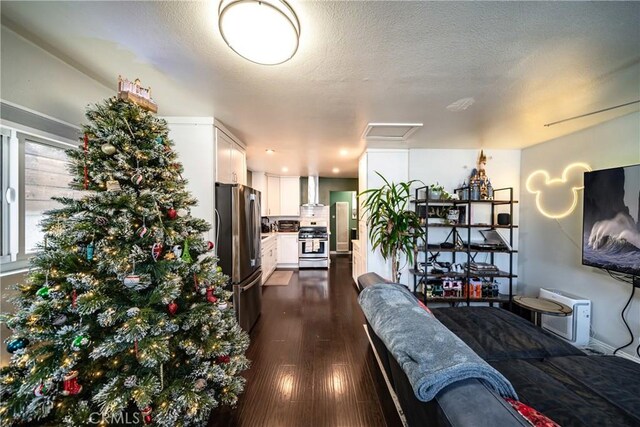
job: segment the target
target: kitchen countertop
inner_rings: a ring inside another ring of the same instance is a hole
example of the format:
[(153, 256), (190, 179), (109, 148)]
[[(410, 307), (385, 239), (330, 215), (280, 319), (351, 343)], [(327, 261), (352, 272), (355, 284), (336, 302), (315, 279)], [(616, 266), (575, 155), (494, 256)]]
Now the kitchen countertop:
[(263, 242), (269, 239), (278, 235), (298, 235), (298, 232), (272, 232), (268, 233), (261, 233), (261, 238)]

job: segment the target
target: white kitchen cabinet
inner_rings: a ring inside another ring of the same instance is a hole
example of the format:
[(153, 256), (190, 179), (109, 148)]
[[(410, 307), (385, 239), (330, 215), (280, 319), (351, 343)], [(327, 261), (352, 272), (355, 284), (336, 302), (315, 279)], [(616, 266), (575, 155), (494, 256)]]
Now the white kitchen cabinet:
[(252, 188), (253, 188), (261, 192), (261, 216), (268, 216), (267, 183), (267, 177), (265, 173), (261, 172), (253, 171), (252, 174)]
[(300, 177), (288, 177), (280, 176), (280, 216), (300, 216)]
[(265, 283), (276, 268), (277, 264), (277, 244), (278, 240), (275, 234), (271, 236), (262, 240), (261, 256), (262, 278), (262, 284)]
[[(198, 201), (197, 206), (191, 207), (191, 214), (195, 217), (206, 220), (209, 224), (214, 224), (215, 190), (216, 168), (215, 136), (214, 117), (164, 117), (169, 127), (169, 136), (175, 144), (174, 148), (179, 157), (178, 159), (184, 167), (183, 177), (188, 181), (187, 188)], [(209, 240), (214, 241), (214, 231), (212, 228), (206, 235)]]
[(352, 276), (355, 283), (357, 284), (357, 278), (362, 274), (364, 274), (363, 263), (362, 256), (360, 248), (360, 241), (356, 240), (352, 240)]
[(215, 130), (216, 150), (216, 180), (217, 182), (246, 185), (246, 154), (244, 148), (222, 129), (216, 126)]
[(298, 237), (297, 233), (278, 233), (277, 238), (277, 267), (298, 267)]
[(280, 216), (280, 177), (274, 176), (267, 176), (267, 216)]

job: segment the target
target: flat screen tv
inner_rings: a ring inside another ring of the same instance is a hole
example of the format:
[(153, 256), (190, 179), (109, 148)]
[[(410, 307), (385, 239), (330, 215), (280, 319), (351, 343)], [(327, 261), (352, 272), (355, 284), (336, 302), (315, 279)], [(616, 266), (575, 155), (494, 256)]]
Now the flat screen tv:
[(636, 276), (640, 276), (640, 164), (588, 172), (584, 174), (584, 204), (582, 261), (584, 265), (592, 266)]

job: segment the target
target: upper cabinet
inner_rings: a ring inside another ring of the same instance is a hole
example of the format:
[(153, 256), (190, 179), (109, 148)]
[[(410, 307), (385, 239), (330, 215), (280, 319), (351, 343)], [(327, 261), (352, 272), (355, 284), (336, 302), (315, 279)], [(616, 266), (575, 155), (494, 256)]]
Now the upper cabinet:
[(274, 176), (267, 176), (267, 216), (280, 216), (280, 200), (281, 196), (280, 183), (280, 177)]
[(261, 216), (299, 216), (300, 212), (300, 177), (285, 177), (270, 175), (260, 172), (254, 171), (252, 174), (252, 187), (260, 191), (262, 200), (261, 211)]
[(216, 161), (217, 165), (216, 172), (216, 182), (246, 185), (247, 181), (246, 168), (246, 154), (244, 147), (227, 133), (216, 125), (215, 131), (216, 151)]
[(300, 177), (280, 177), (280, 216), (299, 216), (300, 212)]

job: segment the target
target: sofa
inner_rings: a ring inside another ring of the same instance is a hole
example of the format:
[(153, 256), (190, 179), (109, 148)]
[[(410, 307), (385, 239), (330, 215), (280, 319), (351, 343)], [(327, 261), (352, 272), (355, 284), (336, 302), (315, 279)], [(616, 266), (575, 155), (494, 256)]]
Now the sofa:
[[(535, 409), (562, 426), (640, 426), (640, 364), (621, 357), (597, 355), (589, 355), (528, 321), (504, 309), (491, 307), (446, 307), (430, 309), (433, 316), (511, 383), (518, 394), (519, 401)], [(394, 391), (409, 426), (519, 426), (530, 425), (510, 404), (479, 380), (469, 379), (449, 385), (441, 390), (432, 401), (424, 402), (417, 399), (406, 373), (367, 321), (367, 331), (389, 384)], [(368, 273), (359, 277), (357, 285), (360, 291), (374, 285), (387, 282), (375, 273)], [(416, 298), (415, 305), (421, 305)]]

